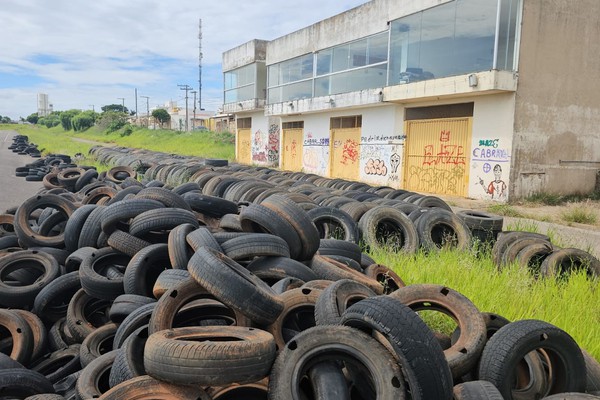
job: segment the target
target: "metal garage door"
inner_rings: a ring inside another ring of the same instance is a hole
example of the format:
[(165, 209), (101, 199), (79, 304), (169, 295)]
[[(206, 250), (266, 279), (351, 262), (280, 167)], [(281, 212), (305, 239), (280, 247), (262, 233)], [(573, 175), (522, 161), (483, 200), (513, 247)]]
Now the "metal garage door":
[(285, 128), (282, 130), (283, 140), (282, 169), (292, 171), (301, 171), (303, 165), (302, 163), (303, 141), (303, 128)]
[(406, 139), (404, 182), (404, 188), (410, 191), (461, 196), (466, 196), (468, 192), (469, 155), (472, 125), (472, 117), (454, 118), (415, 120), (406, 121), (405, 125)]
[(330, 130), (331, 137), (330, 142), (330, 163), (331, 177), (352, 180), (357, 180), (359, 177), (359, 165), (360, 161), (359, 157), (361, 128), (341, 128)]
[(251, 164), (252, 160), (251, 155), (251, 128), (238, 129), (237, 152), (237, 162), (244, 164)]

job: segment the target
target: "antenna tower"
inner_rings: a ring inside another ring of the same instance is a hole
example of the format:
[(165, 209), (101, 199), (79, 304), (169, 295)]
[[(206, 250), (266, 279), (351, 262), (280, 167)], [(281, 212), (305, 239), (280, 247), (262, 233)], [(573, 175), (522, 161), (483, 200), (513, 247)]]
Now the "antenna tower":
[(202, 95), (201, 97), (202, 89), (202, 60), (203, 56), (202, 49), (202, 20), (200, 17), (199, 22), (199, 32), (198, 36), (199, 42), (199, 48), (198, 69), (199, 73), (198, 82), (198, 108), (201, 112), (202, 110)]

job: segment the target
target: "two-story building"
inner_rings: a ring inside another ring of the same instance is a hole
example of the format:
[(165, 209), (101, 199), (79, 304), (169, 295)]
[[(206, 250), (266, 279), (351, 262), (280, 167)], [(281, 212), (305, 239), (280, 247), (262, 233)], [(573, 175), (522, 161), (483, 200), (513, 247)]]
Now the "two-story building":
[(223, 112), (236, 115), (236, 156), (240, 163), (270, 166), (422, 192), (499, 200), (524, 197), (537, 192), (560, 193), (590, 192), (596, 187), (600, 165), (600, 32), (600, 0), (375, 0), (272, 41), (254, 40), (223, 53), (224, 91)]

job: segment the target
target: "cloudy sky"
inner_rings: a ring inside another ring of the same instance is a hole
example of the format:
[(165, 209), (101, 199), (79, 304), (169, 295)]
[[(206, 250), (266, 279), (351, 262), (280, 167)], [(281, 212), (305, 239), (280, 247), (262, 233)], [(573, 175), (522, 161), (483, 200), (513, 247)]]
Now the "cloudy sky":
[[(20, 0), (3, 2), (0, 13), (0, 115), (18, 119), (37, 111), (37, 93), (47, 93), (55, 110), (82, 109), (98, 109), (105, 104), (121, 104), (120, 98), (125, 98), (126, 107), (135, 110), (135, 87), (139, 96), (149, 96), (150, 108), (173, 100), (184, 106), (185, 93), (176, 85), (187, 84), (198, 90), (198, 21), (202, 18), (202, 108), (215, 111), (222, 103), (222, 81), (221, 60), (223, 52), (255, 38), (271, 40), (364, 3), (368, 0), (306, 0), (299, 2), (282, 2), (278, 0), (257, 0), (253, 1), (231, 0), (212, 1), (204, 0), (180, 0), (176, 2), (152, 0), (108, 0), (86, 1), (58, 0)], [(138, 112), (145, 112), (146, 98), (138, 98)]]

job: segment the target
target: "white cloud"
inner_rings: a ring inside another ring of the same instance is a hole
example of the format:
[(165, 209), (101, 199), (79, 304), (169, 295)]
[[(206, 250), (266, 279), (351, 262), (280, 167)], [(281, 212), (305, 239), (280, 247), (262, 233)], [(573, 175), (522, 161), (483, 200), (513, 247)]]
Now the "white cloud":
[(222, 74), (220, 65), (223, 52), (255, 38), (271, 40), (366, 2), (366, 0), (321, 1), (315, 0), (284, 4), (275, 0), (257, 0), (252, 2), (229, 0), (217, 2), (186, 0), (175, 2), (152, 0), (101, 0), (93, 2), (74, 2), (70, 0), (21, 0), (17, 2), (5, 2), (0, 10), (0, 55), (0, 114), (16, 118), (36, 111), (36, 93), (48, 93), (55, 109), (88, 108), (93, 103), (98, 110), (100, 105), (121, 102), (116, 98), (125, 97), (128, 108), (134, 108), (133, 88), (137, 87), (139, 94), (148, 95), (153, 106), (182, 96), (176, 84), (188, 84), (198, 89), (198, 20), (202, 17), (203, 33), (203, 108), (214, 110), (221, 105), (222, 91)]

